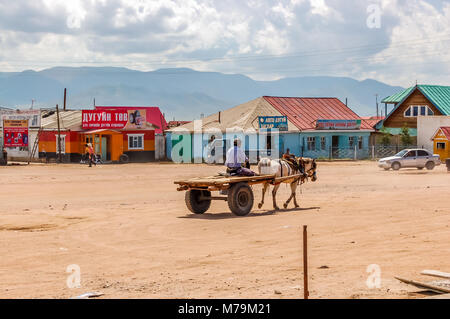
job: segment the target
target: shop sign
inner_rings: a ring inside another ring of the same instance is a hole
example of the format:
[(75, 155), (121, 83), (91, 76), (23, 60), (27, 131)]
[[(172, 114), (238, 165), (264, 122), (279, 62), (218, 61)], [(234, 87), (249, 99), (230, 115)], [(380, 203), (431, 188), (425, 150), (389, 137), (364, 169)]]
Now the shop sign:
[(3, 120), (3, 139), (5, 147), (24, 147), (28, 146), (28, 120)]
[(259, 124), (259, 128), (262, 129), (277, 129), (280, 131), (288, 131), (288, 125), (287, 116), (259, 116), (258, 118)]
[(3, 120), (28, 120), (29, 126), (29, 127), (33, 128), (37, 128), (41, 126), (41, 121), (40, 110), (1, 110), (0, 113), (0, 128), (3, 123)]
[(359, 130), (361, 126), (361, 120), (354, 119), (348, 120), (333, 120), (319, 119), (316, 123), (316, 129), (319, 130)]
[(115, 129), (126, 130), (141, 129), (145, 128), (147, 124), (146, 119), (146, 110), (82, 110), (82, 129)]

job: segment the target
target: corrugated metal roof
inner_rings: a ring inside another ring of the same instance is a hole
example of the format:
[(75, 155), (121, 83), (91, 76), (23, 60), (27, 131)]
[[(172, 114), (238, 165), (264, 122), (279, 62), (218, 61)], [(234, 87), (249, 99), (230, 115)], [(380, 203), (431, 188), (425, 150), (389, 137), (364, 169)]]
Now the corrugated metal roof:
[(450, 86), (428, 85), (419, 85), (410, 88), (386, 98), (382, 100), (382, 103), (395, 104), (399, 103), (406, 99), (415, 89), (419, 89), (431, 103), (433, 103), (436, 108), (440, 110), (442, 114), (446, 115), (450, 115)]
[[(60, 121), (60, 130), (82, 130), (82, 110), (69, 110), (67, 111), (59, 111)], [(58, 128), (57, 120), (57, 116), (56, 112), (51, 115), (47, 117), (43, 117), (41, 120), (41, 125), (43, 129), (53, 130)]]
[[(202, 125), (201, 129), (205, 130), (218, 129), (223, 132), (234, 127), (238, 127), (244, 129), (253, 129), (257, 130), (259, 127), (258, 116), (281, 116), (282, 114), (273, 107), (264, 98), (260, 97), (253, 100), (225, 110), (220, 112), (220, 123), (219, 120), (219, 112), (202, 119)], [(192, 122), (167, 130), (170, 132), (178, 131), (181, 129), (187, 130), (190, 132), (194, 132), (194, 122)], [(298, 129), (288, 118), (288, 131), (298, 131)]]
[(365, 122), (373, 128), (375, 128), (379, 122), (383, 121), (384, 117), (383, 119), (363, 119), (364, 123)]
[(445, 136), (446, 136), (449, 141), (450, 141), (450, 127), (440, 127), (440, 128)]
[[(310, 98), (288, 97), (280, 97), (264, 96), (263, 98), (283, 115), (287, 116), (289, 121), (293, 123), (299, 130), (310, 130), (315, 129), (317, 119), (340, 119), (344, 120), (361, 119), (360, 117), (338, 99), (336, 98)], [(361, 129), (368, 130), (373, 130), (373, 127), (362, 119), (361, 125)]]
[(419, 88), (426, 97), (445, 115), (450, 115), (450, 86), (423, 85), (419, 85)]
[(385, 98), (380, 102), (383, 103), (392, 104), (396, 104), (400, 102), (407, 96), (412, 92), (415, 87), (410, 87), (410, 88)]

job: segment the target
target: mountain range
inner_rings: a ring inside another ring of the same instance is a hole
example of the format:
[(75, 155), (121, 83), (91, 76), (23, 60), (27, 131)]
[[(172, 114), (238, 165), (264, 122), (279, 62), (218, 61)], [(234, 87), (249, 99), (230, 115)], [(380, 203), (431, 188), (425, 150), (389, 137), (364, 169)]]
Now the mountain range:
[(215, 72), (203, 72), (185, 68), (160, 69), (155, 71), (146, 72), (114, 67), (56, 67), (40, 71), (0, 72), (0, 107), (21, 108), (29, 108), (33, 99), (35, 108), (48, 108), (63, 104), (63, 90), (67, 87), (67, 108), (72, 109), (81, 109), (92, 108), (95, 100), (96, 105), (111, 106), (159, 106), (166, 116), (166, 120), (191, 120), (226, 109), (264, 95), (310, 97), (336, 97), (345, 103), (346, 99), (350, 108), (361, 116), (376, 115), (375, 94), (381, 99), (402, 90), (402, 87), (391, 86), (371, 79), (360, 81), (345, 77), (313, 76), (284, 78), (272, 81), (258, 81), (242, 74), (227, 74)]

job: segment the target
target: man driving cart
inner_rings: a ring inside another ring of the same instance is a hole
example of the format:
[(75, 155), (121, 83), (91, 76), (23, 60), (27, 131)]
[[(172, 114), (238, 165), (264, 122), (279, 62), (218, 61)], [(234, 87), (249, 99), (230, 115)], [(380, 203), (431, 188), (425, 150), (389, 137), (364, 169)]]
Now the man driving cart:
[(227, 174), (234, 176), (255, 176), (256, 174), (250, 170), (250, 164), (248, 159), (244, 152), (241, 148), (241, 142), (239, 139), (235, 139), (232, 147), (227, 151), (225, 165), (227, 168)]

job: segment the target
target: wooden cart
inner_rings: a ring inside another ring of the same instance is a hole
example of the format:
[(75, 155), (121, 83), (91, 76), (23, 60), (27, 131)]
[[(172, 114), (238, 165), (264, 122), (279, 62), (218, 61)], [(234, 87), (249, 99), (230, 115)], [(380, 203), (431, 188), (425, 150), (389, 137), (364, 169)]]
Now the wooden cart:
[[(266, 175), (247, 177), (242, 177), (238, 176), (232, 177), (219, 175), (201, 178), (195, 178), (184, 180), (175, 181), (174, 183), (179, 185), (177, 191), (186, 191), (185, 196), (185, 201), (187, 206), (190, 211), (196, 214), (204, 214), (210, 207), (212, 200), (222, 200), (227, 201), (230, 209), (235, 215), (242, 216), (249, 214), (253, 206), (254, 198), (253, 191), (251, 185), (267, 183), (276, 184), (290, 180), (295, 181), (299, 179), (302, 175), (295, 175), (276, 178), (275, 175)], [(227, 196), (211, 196), (212, 191), (226, 191)]]

